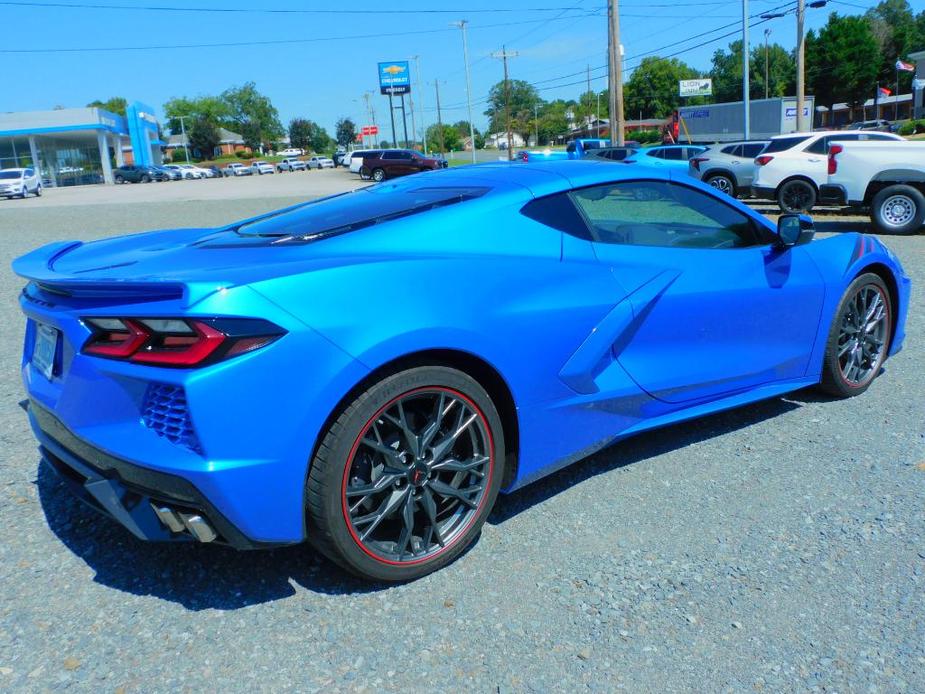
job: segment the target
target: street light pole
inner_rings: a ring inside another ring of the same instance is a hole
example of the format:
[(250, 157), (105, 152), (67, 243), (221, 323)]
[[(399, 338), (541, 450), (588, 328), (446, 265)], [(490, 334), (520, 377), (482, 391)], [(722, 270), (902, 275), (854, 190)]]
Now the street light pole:
[(423, 152), (426, 156), (427, 150), (427, 128), (426, 121), (425, 98), (424, 90), (420, 87), (424, 82), (421, 75), (420, 64), (420, 56), (418, 55), (413, 56), (416, 67), (416, 73), (418, 77), (418, 87), (420, 108), (422, 124), (422, 134)]
[(466, 79), (467, 91), (467, 107), (471, 146), (472, 164), (476, 163), (474, 128), (472, 116), (471, 87), (471, 81), (469, 63), (466, 26), (469, 20), (460, 20), (452, 24), (461, 29), (463, 46)]
[(537, 147), (539, 146), (538, 137), (538, 104), (536, 101), (534, 104), (534, 121), (535, 137), (534, 146)]
[[(508, 144), (508, 157), (509, 161), (513, 160), (513, 142), (510, 109), (510, 84), (508, 75), (507, 60), (510, 57), (515, 57), (519, 54), (516, 51), (512, 52), (507, 52), (505, 46), (501, 46), (503, 51), (492, 53), (492, 57), (499, 58), (503, 61), (505, 100), (505, 114)], [(474, 150), (474, 140), (473, 142), (473, 152)]]
[(771, 33), (771, 29), (767, 28), (764, 30), (765, 46), (765, 99), (769, 99), (769, 55), (768, 40)]
[(742, 0), (742, 34), (743, 84), (744, 138), (746, 140), (750, 139), (750, 66), (748, 20), (748, 0)]
[(620, 49), (620, 33), (618, 0), (608, 0), (608, 59), (609, 67), (608, 86), (609, 90), (610, 134), (611, 146), (623, 146), (625, 142), (625, 131), (622, 64), (622, 53)]
[(804, 132), (806, 128), (804, 113), (805, 95), (805, 35), (804, 31), (805, 9), (805, 0), (797, 0), (797, 35), (796, 58), (796, 106), (797, 132)]
[(190, 164), (190, 159), (188, 146), (187, 142), (188, 140), (185, 129), (184, 121), (187, 116), (178, 116), (181, 126), (181, 131), (185, 153), (186, 161), (187, 164)]

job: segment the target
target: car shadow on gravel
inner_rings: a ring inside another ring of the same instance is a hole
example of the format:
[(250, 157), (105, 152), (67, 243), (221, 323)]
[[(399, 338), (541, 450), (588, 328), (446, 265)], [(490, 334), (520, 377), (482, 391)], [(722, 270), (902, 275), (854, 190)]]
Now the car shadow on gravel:
[[(501, 524), (518, 514), (590, 478), (693, 444), (742, 429), (801, 407), (801, 401), (791, 393), (784, 397), (779, 397), (672, 425), (628, 438), (507, 495), (500, 496), (487, 522), (493, 524)], [(797, 393), (808, 398), (814, 397), (811, 388)]]
[(291, 597), (296, 594), (296, 584), (312, 592), (326, 594), (363, 594), (390, 588), (390, 584), (376, 584), (357, 579), (325, 559), (307, 544), (269, 550), (239, 551), (225, 547), (192, 543), (149, 543), (137, 539), (121, 526), (96, 512), (77, 499), (45, 464), (39, 463), (36, 481), (40, 502), (50, 530), (95, 572), (94, 580), (100, 584), (136, 595), (151, 596), (178, 603), (191, 610), (215, 609), (232, 610)]
[[(188, 543), (149, 543), (137, 539), (115, 522), (107, 519), (77, 500), (51, 470), (39, 463), (36, 485), (49, 528), (69, 549), (95, 571), (95, 582), (135, 595), (151, 596), (177, 603), (190, 610), (216, 609), (229, 610), (294, 597), (297, 585), (313, 592), (336, 595), (372, 593), (390, 588), (393, 584), (375, 584), (357, 579), (325, 559), (306, 544), (270, 550), (238, 551), (226, 547)], [(787, 399), (776, 398), (632, 437), (567, 467), (509, 495), (501, 495), (487, 522), (497, 525), (583, 481), (639, 461), (756, 424), (802, 406), (792, 393)]]

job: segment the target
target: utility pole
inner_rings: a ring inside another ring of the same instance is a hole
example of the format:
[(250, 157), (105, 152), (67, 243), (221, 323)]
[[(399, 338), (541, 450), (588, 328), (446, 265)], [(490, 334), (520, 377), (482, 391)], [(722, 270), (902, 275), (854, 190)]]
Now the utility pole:
[(184, 122), (185, 118), (190, 116), (178, 116), (181, 126), (181, 131), (185, 153), (186, 161), (187, 164), (190, 164), (190, 159), (187, 141), (188, 141), (186, 134)]
[(597, 101), (597, 106), (595, 114), (595, 119), (597, 123), (596, 130), (596, 136), (599, 140), (600, 138), (600, 93), (596, 93)]
[(440, 153), (445, 156), (446, 152), (445, 151), (444, 130), (442, 122), (439, 91), (439, 81), (435, 80), (434, 84), (435, 86), (437, 111), (438, 131), (440, 146)]
[(625, 131), (622, 64), (622, 52), (620, 48), (620, 33), (618, 0), (608, 0), (609, 32), (608, 50), (609, 64), (609, 93), (610, 131), (611, 146), (623, 146), (625, 142)]
[(796, 106), (797, 132), (807, 131), (804, 114), (805, 94), (805, 36), (804, 32), (805, 10), (805, 0), (797, 0), (797, 35), (796, 58)]
[(417, 135), (413, 97), (409, 95), (409, 104), (411, 113), (412, 125), (412, 149), (416, 146), (417, 142)]
[(537, 147), (539, 146), (538, 137), (538, 104), (536, 101), (534, 104), (534, 121), (535, 137), (534, 146)]
[(460, 20), (452, 24), (461, 29), (462, 35), (467, 91), (467, 105), (471, 145), (472, 163), (476, 163), (474, 128), (472, 114), (471, 85), (466, 28), (469, 20)]
[(744, 139), (750, 139), (750, 66), (748, 20), (748, 0), (742, 0), (742, 31), (743, 85)]
[(765, 99), (769, 99), (769, 55), (768, 40), (771, 33), (771, 29), (767, 28), (764, 30), (765, 46)]
[[(513, 138), (510, 109), (510, 83), (508, 75), (507, 60), (510, 57), (517, 57), (518, 53), (515, 51), (510, 53), (506, 51), (506, 47), (502, 45), (502, 52), (498, 52), (492, 53), (492, 57), (499, 58), (503, 61), (505, 98), (505, 115), (508, 145), (507, 152), (509, 161), (513, 161)], [(473, 142), (473, 150), (474, 148), (474, 140)]]
[(419, 95), (422, 124), (422, 134), (423, 152), (426, 156), (427, 150), (427, 130), (426, 119), (425, 98), (424, 91), (421, 87), (424, 83), (421, 73), (420, 66), (420, 56), (416, 54), (413, 58), (415, 62)]
[[(374, 92), (368, 91), (363, 94), (366, 103), (367, 109), (367, 116), (369, 119), (369, 124), (374, 126), (375, 122), (375, 117), (373, 108), (371, 100), (371, 96)], [(370, 134), (370, 143), (375, 144), (374, 136)], [(361, 133), (362, 131), (362, 125), (361, 127)]]

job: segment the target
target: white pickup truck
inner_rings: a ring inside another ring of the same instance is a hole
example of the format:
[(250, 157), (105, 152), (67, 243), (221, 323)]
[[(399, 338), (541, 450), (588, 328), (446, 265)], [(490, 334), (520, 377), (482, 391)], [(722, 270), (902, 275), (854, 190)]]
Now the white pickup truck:
[(820, 187), (819, 202), (824, 205), (838, 205), (861, 206), (869, 208), (873, 226), (879, 233), (912, 234), (919, 230), (925, 221), (925, 142), (896, 142), (858, 141), (832, 144), (828, 151), (828, 182)]

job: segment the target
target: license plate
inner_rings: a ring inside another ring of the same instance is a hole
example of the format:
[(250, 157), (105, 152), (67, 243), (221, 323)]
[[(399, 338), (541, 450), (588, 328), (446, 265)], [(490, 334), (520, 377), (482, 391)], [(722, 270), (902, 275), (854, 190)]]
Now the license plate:
[(48, 325), (37, 323), (35, 343), (32, 358), (33, 367), (43, 374), (47, 379), (51, 380), (53, 376), (59, 339), (59, 331)]

